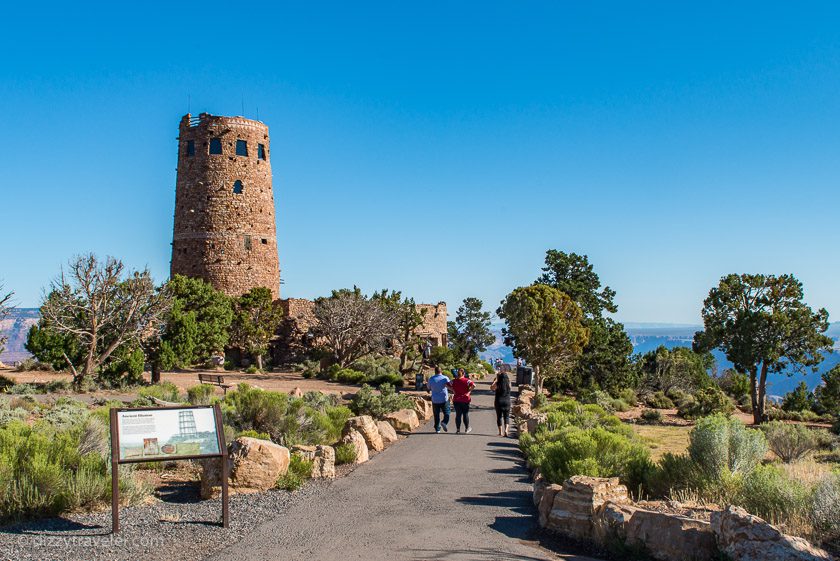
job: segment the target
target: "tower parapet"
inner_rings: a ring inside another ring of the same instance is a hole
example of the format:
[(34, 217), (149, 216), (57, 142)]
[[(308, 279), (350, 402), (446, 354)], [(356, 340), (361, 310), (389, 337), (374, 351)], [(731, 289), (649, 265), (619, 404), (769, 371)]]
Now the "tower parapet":
[(279, 297), (280, 275), (276, 234), (276, 223), (271, 171), (268, 127), (261, 122), (241, 117), (224, 117), (202, 113), (197, 117), (187, 114), (181, 120), (179, 128), (178, 159), (171, 274), (202, 278), (219, 290), (231, 296), (238, 296), (255, 287), (268, 287), (275, 298)]

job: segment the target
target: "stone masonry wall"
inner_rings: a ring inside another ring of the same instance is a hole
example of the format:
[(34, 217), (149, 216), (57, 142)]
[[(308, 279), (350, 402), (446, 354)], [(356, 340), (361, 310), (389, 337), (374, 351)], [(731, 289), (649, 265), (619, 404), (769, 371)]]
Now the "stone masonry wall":
[[(240, 117), (221, 117), (202, 113), (197, 119), (185, 114), (180, 123), (175, 216), (172, 250), (171, 273), (205, 279), (216, 288), (231, 296), (238, 296), (255, 287), (268, 287), (275, 298), (279, 297), (280, 275), (275, 223), (268, 127), (260, 122)], [(221, 140), (222, 154), (210, 154), (211, 139)], [(246, 141), (247, 155), (237, 155), (237, 140)]]

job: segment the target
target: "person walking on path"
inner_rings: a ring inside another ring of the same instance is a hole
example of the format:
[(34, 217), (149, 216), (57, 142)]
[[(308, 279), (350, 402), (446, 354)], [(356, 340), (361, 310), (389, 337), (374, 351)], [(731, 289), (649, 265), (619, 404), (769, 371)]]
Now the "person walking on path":
[(472, 432), (469, 419), (469, 413), (471, 398), (470, 392), (475, 388), (474, 382), (465, 376), (465, 370), (461, 368), (457, 370), (456, 377), (450, 384), (453, 391), (453, 403), (455, 410), (456, 433), (460, 434), (462, 421), (463, 421), (466, 434)]
[(510, 379), (506, 373), (500, 371), (492, 383), (490, 389), (495, 392), (494, 405), (499, 433), (499, 436), (507, 437), (510, 423), (511, 397), (511, 384)]
[[(447, 425), (450, 419), (449, 392), (450, 382), (448, 378), (442, 374), (440, 367), (435, 367), (435, 374), (428, 379), (428, 388), (431, 394), (435, 427), (435, 432), (440, 433), (442, 427), (444, 433), (448, 431)], [(441, 415), (444, 417), (441, 423)]]

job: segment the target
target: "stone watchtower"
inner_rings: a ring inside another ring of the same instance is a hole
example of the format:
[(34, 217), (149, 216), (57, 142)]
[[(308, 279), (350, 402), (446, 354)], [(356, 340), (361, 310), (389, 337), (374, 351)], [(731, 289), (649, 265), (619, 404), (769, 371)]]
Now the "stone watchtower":
[(196, 119), (187, 113), (180, 121), (174, 228), (172, 248), (171, 273), (205, 279), (217, 289), (231, 296), (238, 296), (255, 287), (268, 287), (276, 300), (279, 296), (280, 279), (269, 146), (268, 126), (260, 122), (240, 117), (221, 117), (202, 113)]

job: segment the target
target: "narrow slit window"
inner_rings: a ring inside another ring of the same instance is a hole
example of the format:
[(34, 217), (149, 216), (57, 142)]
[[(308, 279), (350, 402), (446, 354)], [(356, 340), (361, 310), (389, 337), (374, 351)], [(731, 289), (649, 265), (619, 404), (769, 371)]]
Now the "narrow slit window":
[(242, 194), (244, 189), (244, 186), (241, 180), (237, 180), (234, 182), (233, 189), (233, 193), (236, 194)]
[(244, 247), (247, 251), (252, 249), (252, 240), (250, 235), (245, 235), (244, 238)]
[(209, 153), (212, 155), (222, 155), (222, 143), (220, 138), (211, 138), (209, 148)]
[(267, 245), (268, 242), (267, 239), (263, 238), (262, 237), (261, 242), (263, 245)]
[(260, 143), (259, 145), (258, 143), (258, 159), (261, 160), (266, 160), (266, 156), (265, 145)]
[(191, 157), (195, 155), (195, 144), (193, 140), (188, 140), (187, 143), (186, 148), (186, 152), (187, 156)]
[(248, 156), (247, 141), (243, 140), (236, 140), (236, 156)]

